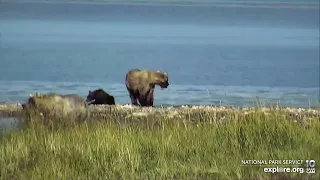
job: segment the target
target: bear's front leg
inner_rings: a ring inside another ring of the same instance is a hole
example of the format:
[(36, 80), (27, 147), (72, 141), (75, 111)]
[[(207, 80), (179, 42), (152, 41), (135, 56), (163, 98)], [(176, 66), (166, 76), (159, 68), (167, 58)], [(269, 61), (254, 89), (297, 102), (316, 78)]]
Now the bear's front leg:
[(141, 95), (139, 97), (139, 102), (141, 106), (147, 106), (147, 101), (145, 96)]

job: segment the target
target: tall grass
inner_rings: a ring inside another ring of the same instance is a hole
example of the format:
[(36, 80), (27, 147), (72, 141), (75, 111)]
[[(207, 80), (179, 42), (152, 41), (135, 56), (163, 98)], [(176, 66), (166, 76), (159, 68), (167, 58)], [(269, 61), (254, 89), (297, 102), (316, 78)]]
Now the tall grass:
[[(303, 173), (265, 173), (262, 168), (271, 166), (242, 166), (241, 161), (247, 159), (265, 160), (272, 159), (282, 160), (301, 159), (313, 159), (320, 163), (320, 126), (319, 117), (305, 120), (303, 124), (283, 116), (281, 111), (275, 110), (268, 115), (258, 111), (248, 115), (240, 113), (229, 114), (229, 118), (219, 122), (213, 121), (214, 115), (210, 113), (186, 116), (183, 120), (170, 119), (166, 116), (138, 118), (124, 121), (121, 116), (116, 116), (112, 119), (93, 119), (89, 122), (76, 125), (65, 125), (54, 124), (55, 128), (51, 128), (47, 125), (40, 123), (34, 117), (34, 122), (29, 124), (25, 129), (13, 131), (0, 135), (0, 179), (295, 179), (319, 179), (320, 173), (316, 168), (316, 174), (310, 175)], [(281, 167), (296, 167), (298, 166), (277, 165)]]

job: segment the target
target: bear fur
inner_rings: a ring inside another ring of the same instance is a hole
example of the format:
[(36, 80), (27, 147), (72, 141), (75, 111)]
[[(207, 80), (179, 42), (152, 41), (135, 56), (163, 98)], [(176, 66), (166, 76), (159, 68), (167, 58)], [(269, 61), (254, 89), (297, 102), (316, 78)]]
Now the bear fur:
[(169, 86), (168, 77), (168, 73), (166, 72), (154, 71), (149, 70), (131, 69), (126, 75), (126, 79), (125, 83), (131, 99), (131, 103), (134, 105), (138, 105), (137, 100), (138, 99), (141, 106), (153, 106), (154, 100), (154, 91), (155, 85), (159, 85), (162, 88), (166, 88)]
[(102, 104), (115, 105), (115, 101), (114, 97), (106, 92), (102, 89), (98, 89), (93, 91), (89, 90), (89, 92), (87, 96), (86, 102), (89, 104), (96, 104), (94, 105)]
[(31, 95), (26, 103), (22, 104), (22, 107), (27, 113), (33, 111), (47, 119), (53, 118), (58, 119), (68, 118), (75, 117), (77, 121), (84, 121), (89, 117), (88, 105), (85, 100), (81, 97), (75, 94), (59, 95), (54, 93), (44, 94), (36, 93), (35, 95)]

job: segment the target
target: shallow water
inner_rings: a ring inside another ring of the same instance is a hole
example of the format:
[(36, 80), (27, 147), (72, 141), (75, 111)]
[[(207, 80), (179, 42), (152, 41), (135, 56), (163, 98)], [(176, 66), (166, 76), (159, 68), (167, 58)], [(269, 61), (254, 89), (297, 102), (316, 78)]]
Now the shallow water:
[(319, 7), (302, 8), (288, 4), (291, 8), (279, 7), (252, 7), (244, 4), (240, 7), (231, 2), (220, 5), (210, 4), (198, 7), (197, 2), (190, 6), (113, 4), (86, 4), (76, 3), (72, 4), (52, 3), (0, 3), (0, 102), (24, 102), (29, 94), (36, 91), (43, 92), (76, 93), (85, 97), (90, 89), (102, 88), (114, 96), (117, 104), (131, 103), (124, 84), (125, 73), (132, 68), (145, 68), (169, 72), (170, 86), (166, 90), (155, 89), (155, 105), (170, 104), (174, 105), (187, 104), (205, 104), (243, 106), (254, 105), (258, 96), (261, 101), (267, 99), (266, 104), (279, 102), (284, 105), (305, 107), (319, 106)]
[(11, 130), (13, 129), (17, 129), (21, 128), (21, 123), (22, 119), (21, 118), (13, 117), (0, 117), (0, 131), (5, 131), (11, 129)]

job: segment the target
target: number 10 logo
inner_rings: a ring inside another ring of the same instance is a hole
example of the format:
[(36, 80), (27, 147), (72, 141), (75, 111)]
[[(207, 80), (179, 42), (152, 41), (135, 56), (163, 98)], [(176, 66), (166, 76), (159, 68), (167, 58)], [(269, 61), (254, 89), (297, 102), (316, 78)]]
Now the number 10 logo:
[(315, 168), (316, 164), (315, 160), (306, 160), (306, 173), (315, 173)]

